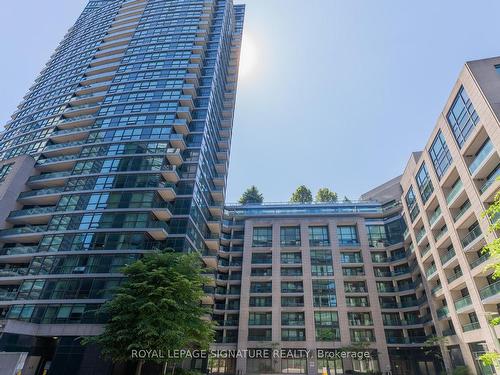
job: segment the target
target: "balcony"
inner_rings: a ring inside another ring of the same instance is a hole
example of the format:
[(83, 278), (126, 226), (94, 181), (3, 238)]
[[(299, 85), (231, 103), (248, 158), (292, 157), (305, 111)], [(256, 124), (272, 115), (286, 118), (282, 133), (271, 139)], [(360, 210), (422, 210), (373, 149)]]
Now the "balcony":
[(33, 208), (14, 211), (11, 212), (8, 217), (8, 221), (12, 223), (18, 223), (41, 224), (47, 224), (50, 218), (52, 213), (56, 211), (54, 206), (50, 206), (48, 207), (39, 207)]
[(175, 184), (179, 182), (180, 178), (177, 172), (177, 170), (176, 166), (171, 165), (167, 165), (163, 167), (161, 168), (163, 168), (161, 172), (165, 180), (171, 183)]
[(492, 143), (490, 139), (488, 139), (482, 146), (481, 148), (471, 163), (468, 168), (472, 176), (473, 176), (479, 171), (480, 167), (481, 166), (486, 163), (487, 160), (493, 155), (495, 151)]
[(17, 246), (15, 247), (10, 247), (1, 249), (0, 255), (10, 256), (23, 255), (32, 254), (37, 252), (39, 247), (35, 246)]
[(455, 310), (456, 308), (457, 313), (466, 311), (467, 310), (472, 307), (472, 301), (470, 296), (466, 296), (454, 302)]
[(463, 187), (463, 182), (460, 180), (458, 180), (453, 186), (449, 193), (447, 194), (446, 199), (447, 204), (450, 205), (455, 199), (461, 191)]
[(461, 277), (463, 274), (463, 272), (461, 270), (457, 272), (448, 277), (447, 280), (448, 284), (449, 284)]
[(481, 289), (480, 289), (479, 293), (482, 301), (486, 304), (486, 303), (491, 304), (495, 303), (495, 304), (500, 302), (500, 281), (496, 282)]
[(446, 227), (445, 227), (439, 231), (436, 235), (435, 238), (435, 242), (439, 242), (448, 232), (448, 228)]
[(425, 237), (426, 233), (425, 228), (422, 228), (416, 235), (417, 244), (418, 242), (419, 244), (421, 240)]
[(37, 163), (38, 170), (43, 171), (66, 171), (73, 168), (75, 164), (78, 157), (77, 155), (63, 155), (44, 159), (40, 158)]
[(27, 275), (28, 271), (28, 267), (18, 267), (16, 268), (4, 269), (0, 269), (0, 278), (13, 277), (15, 277)]
[(443, 265), (447, 263), (450, 260), (455, 257), (456, 253), (455, 253), (454, 249), (450, 249), (447, 253), (440, 257), (441, 264)]
[(484, 194), (488, 189), (497, 179), (500, 175), (500, 165), (498, 165), (493, 173), (491, 174), (490, 175), (479, 189), (481, 194)]
[(34, 242), (40, 240), (43, 232), (46, 232), (48, 226), (44, 225), (29, 225), (21, 227), (1, 230), (0, 237), (4, 242), (11, 241), (15, 241), (19, 242), (28, 241), (32, 241)]
[(462, 326), (463, 333), (464, 332), (466, 332), (479, 329), (481, 328), (479, 322), (471, 322), (473, 323), (466, 324)]
[(429, 219), (429, 223), (431, 227), (432, 227), (435, 222), (441, 217), (441, 212), (442, 214), (441, 208), (438, 206), (436, 210), (433, 213)]
[(489, 259), (490, 255), (489, 252), (488, 252), (483, 255), (470, 263), (471, 270), (472, 269), (473, 269), (480, 265)]
[[(83, 115), (81, 116), (73, 117), (69, 118), (61, 119), (57, 124), (58, 129), (68, 129), (82, 127), (86, 127), (92, 125), (95, 121), (95, 116), (91, 115)], [(95, 95), (93, 94), (88, 94), (91, 95)]]
[(78, 105), (67, 107), (65, 111), (63, 112), (63, 116), (66, 116), (67, 118), (84, 116), (94, 114), (98, 112), (100, 108), (100, 104), (94, 103), (89, 103), (91, 104), (86, 104)]
[(348, 263), (363, 263), (363, 260), (361, 256), (351, 256), (341, 255), (341, 263), (345, 264)]
[(50, 188), (21, 192), (19, 195), (18, 200), (24, 203), (29, 203), (43, 205), (51, 205), (49, 204), (55, 205), (57, 202), (61, 193), (65, 191), (63, 187), (54, 187)]
[(32, 176), (28, 179), (28, 185), (33, 188), (52, 187), (61, 185), (63, 180), (72, 175), (70, 171), (63, 171), (61, 172), (45, 173), (43, 174)]
[(78, 127), (80, 128), (63, 129), (65, 130), (54, 131), (50, 136), (51, 141), (55, 143), (63, 143), (75, 141), (81, 141), (85, 139), (88, 135), (91, 129), (92, 128), (86, 127)]
[(434, 295), (438, 293), (438, 292), (442, 290), (442, 288), (443, 288), (441, 284), (439, 284), (437, 285), (431, 289), (431, 293)]
[(0, 301), (11, 301), (16, 299), (18, 291), (9, 291), (3, 290), (1, 291), (0, 292)]
[(449, 310), (447, 306), (443, 306), (445, 307), (438, 308), (436, 312), (439, 320), (441, 320), (449, 316)]
[(430, 278), (430, 276), (437, 272), (437, 269), (435, 264), (432, 265), (425, 271), (427, 278)]
[(480, 226), (476, 225), (461, 241), (462, 246), (465, 252), (466, 251), (468, 247), (472, 247), (471, 245), (476, 242), (476, 240), (482, 236), (482, 232)]
[(456, 222), (467, 212), (471, 205), (470, 201), (468, 199), (466, 202), (460, 209), (453, 218), (454, 222)]

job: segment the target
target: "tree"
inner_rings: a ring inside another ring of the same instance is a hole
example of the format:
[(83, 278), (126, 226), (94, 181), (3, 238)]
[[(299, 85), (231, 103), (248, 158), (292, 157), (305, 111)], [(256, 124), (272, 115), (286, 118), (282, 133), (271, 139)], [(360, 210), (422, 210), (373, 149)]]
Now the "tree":
[(424, 353), (427, 355), (431, 355), (441, 361), (443, 360), (443, 353), (445, 348), (448, 343), (447, 337), (434, 336), (430, 336), (423, 344), (424, 349), (425, 347)]
[(251, 187), (246, 190), (245, 191), (242, 195), (239, 200), (239, 203), (243, 204), (256, 203), (258, 204), (263, 203), (264, 198), (262, 194), (261, 194), (256, 186), (252, 185)]
[(290, 199), (290, 202), (297, 203), (311, 203), (313, 200), (312, 194), (310, 189), (309, 189), (304, 185), (300, 185), (292, 195)]
[(315, 198), (316, 202), (336, 202), (338, 199), (337, 193), (330, 190), (331, 189), (325, 188), (320, 188), (317, 193)]
[[(483, 253), (488, 255), (492, 262), (485, 269), (493, 269), (493, 279), (496, 279), (500, 277), (500, 238), (496, 238), (491, 242), (486, 245), (483, 249)], [(483, 213), (483, 217), (487, 217), (491, 223), (488, 231), (493, 232), (500, 230), (500, 191), (498, 191), (495, 196), (494, 203)], [(493, 366), (498, 369), (500, 366), (500, 354), (498, 350), (493, 352), (488, 352), (478, 357), (485, 366)], [(495, 326), (500, 325), (500, 317), (496, 316), (489, 321), (490, 325)], [(500, 177), (496, 179), (500, 181)]]
[[(189, 254), (166, 251), (146, 255), (145, 257), (125, 267), (122, 272), (127, 278), (112, 299), (103, 305), (101, 310), (108, 315), (109, 319), (102, 334), (84, 339), (83, 344), (96, 344), (100, 349), (103, 356), (115, 362), (125, 362), (131, 360), (134, 350), (151, 350), (163, 353), (174, 350), (195, 348), (206, 349), (213, 340), (214, 334), (213, 324), (203, 317), (209, 312), (200, 302), (204, 295), (203, 286), (207, 281), (201, 274), (201, 263), (198, 253)], [(149, 358), (144, 360), (139, 360), (136, 367), (136, 375), (140, 375), (144, 362), (149, 361), (164, 364), (164, 373), (167, 365), (164, 358)]]

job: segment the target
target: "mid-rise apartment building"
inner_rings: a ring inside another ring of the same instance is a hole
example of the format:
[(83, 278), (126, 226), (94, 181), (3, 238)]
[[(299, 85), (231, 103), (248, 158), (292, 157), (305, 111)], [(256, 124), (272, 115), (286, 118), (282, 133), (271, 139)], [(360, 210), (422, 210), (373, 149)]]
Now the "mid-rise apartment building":
[(101, 333), (104, 317), (96, 312), (122, 282), (121, 267), (156, 249), (172, 248), (178, 251), (197, 251), (209, 255), (218, 248), (221, 216), (223, 210), (244, 14), (244, 6), (234, 5), (231, 0), (90, 0), (75, 24), (70, 29), (6, 126), (0, 140), (0, 315), (5, 321), (0, 339), (0, 351), (28, 352), (33, 373), (66, 374), (95, 374), (120, 373), (119, 368), (99, 359), (97, 351), (91, 347), (82, 348), (76, 338)]
[[(245, 374), (278, 373), (321, 374), (326, 367), (333, 374), (380, 372), (392, 369), (393, 374), (438, 374), (442, 364), (422, 348), (423, 343), (435, 333), (420, 269), (416, 263), (414, 253), (404, 245), (403, 234), (406, 228), (401, 213), (399, 177), (362, 196), (364, 201), (317, 204), (294, 204), (228, 205), (225, 209), (215, 283), (214, 304), (214, 318), (218, 323), (216, 348), (242, 351), (259, 349), (294, 351), (295, 358), (255, 358), (221, 359), (214, 364), (216, 368), (226, 368), (228, 372)], [(333, 359), (319, 353), (352, 350), (357, 348), (370, 352), (370, 359)]]
[(489, 325), (489, 320), (498, 314), (500, 299), (500, 282), (491, 277), (493, 270), (484, 271), (490, 260), (481, 250), (485, 244), (497, 238), (497, 233), (489, 232), (490, 221), (481, 214), (492, 203), (500, 185), (496, 179), (500, 173), (500, 57), (466, 63), (461, 73), (423, 151), (412, 155), (401, 180), (405, 217), (408, 229), (404, 244), (415, 252), (418, 263), (424, 274), (432, 314), (437, 334), (446, 337), (444, 360), (450, 364), (459, 359), (480, 374), (490, 374), (492, 369), (484, 368), (476, 361), (476, 357), (485, 351), (498, 351), (499, 330)]

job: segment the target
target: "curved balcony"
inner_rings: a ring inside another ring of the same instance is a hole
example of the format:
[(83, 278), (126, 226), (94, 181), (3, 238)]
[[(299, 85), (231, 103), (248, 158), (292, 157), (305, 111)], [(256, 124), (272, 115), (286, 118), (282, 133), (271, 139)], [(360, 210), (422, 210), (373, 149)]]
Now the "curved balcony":
[(86, 104), (78, 105), (67, 107), (65, 111), (61, 114), (67, 118), (84, 116), (94, 114), (98, 112), (100, 108), (100, 104), (94, 103), (89, 103), (91, 104)]
[[(84, 127), (92, 125), (95, 121), (95, 116), (91, 115), (81, 115), (83, 116), (79, 116), (62, 119), (57, 123), (57, 128), (62, 130), (67, 129), (82, 127)], [(90, 95), (95, 95), (93, 94), (87, 94)]]
[(61, 186), (64, 183), (65, 179), (72, 175), (70, 171), (61, 171), (63, 172), (46, 173), (32, 176), (28, 179), (27, 183), (30, 187), (35, 188), (45, 188)]
[(10, 222), (16, 224), (22, 223), (33, 224), (47, 224), (55, 210), (55, 206), (50, 206), (48, 207), (39, 207), (27, 209), (12, 211), (9, 215), (7, 219)]
[(37, 162), (37, 169), (41, 171), (47, 171), (51, 172), (66, 171), (73, 168), (79, 155), (62, 155), (58, 156), (44, 159), (39, 159)]
[(85, 141), (79, 139), (79, 141), (51, 144), (47, 145), (43, 150), (43, 154), (47, 157), (66, 155), (78, 153), (81, 149)]
[(64, 192), (64, 187), (54, 187), (50, 188), (21, 192), (18, 198), (19, 201), (25, 204), (54, 205), (56, 204), (62, 192)]
[(75, 141), (79, 141), (83, 140), (87, 138), (91, 129), (90, 127), (80, 127), (78, 128), (74, 128), (56, 131), (50, 135), (50, 141), (57, 143), (62, 143)]
[(22, 227), (0, 230), (0, 240), (7, 242), (38, 242), (41, 238), (43, 233), (47, 231), (47, 225), (28, 225)]
[(479, 290), (479, 292), (481, 299), (484, 304), (495, 304), (500, 303), (500, 281), (498, 281), (494, 283), (483, 288)]

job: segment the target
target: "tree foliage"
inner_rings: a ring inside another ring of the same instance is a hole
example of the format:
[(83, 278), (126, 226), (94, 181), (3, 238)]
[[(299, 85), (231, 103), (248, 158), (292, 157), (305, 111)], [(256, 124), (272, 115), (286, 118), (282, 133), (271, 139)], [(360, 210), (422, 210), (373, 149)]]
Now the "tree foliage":
[(245, 191), (242, 195), (239, 200), (239, 203), (243, 204), (256, 203), (263, 203), (264, 198), (256, 186), (252, 185), (251, 187), (246, 190)]
[[(213, 340), (214, 333), (213, 324), (203, 318), (209, 311), (201, 305), (201, 300), (204, 295), (203, 286), (207, 281), (201, 274), (201, 266), (199, 255), (195, 253), (188, 254), (166, 251), (147, 255), (143, 258), (125, 267), (122, 272), (128, 277), (112, 299), (103, 305), (102, 311), (108, 315), (109, 319), (102, 334), (84, 339), (83, 344), (96, 343), (104, 357), (116, 362), (123, 362), (131, 360), (132, 350), (150, 350), (166, 352), (170, 350), (195, 348), (206, 349)], [(139, 361), (136, 374), (140, 374), (143, 361)], [(149, 359), (157, 363), (165, 361), (164, 359)]]
[(297, 203), (311, 203), (313, 200), (311, 190), (304, 185), (300, 185), (292, 195), (290, 199), (290, 202)]
[(316, 202), (336, 202), (338, 199), (337, 193), (330, 190), (331, 189), (325, 188), (320, 188), (317, 193), (315, 199)]
[[(496, 238), (491, 242), (484, 247), (483, 252), (489, 255), (489, 258), (493, 260), (491, 264), (487, 266), (487, 270), (491, 268), (494, 270), (493, 277), (495, 279), (500, 277), (500, 238)], [(495, 231), (500, 230), (500, 191), (496, 194), (494, 202), (483, 214), (483, 216), (488, 217), (492, 224), (491, 224), (489, 229), (491, 232)]]

